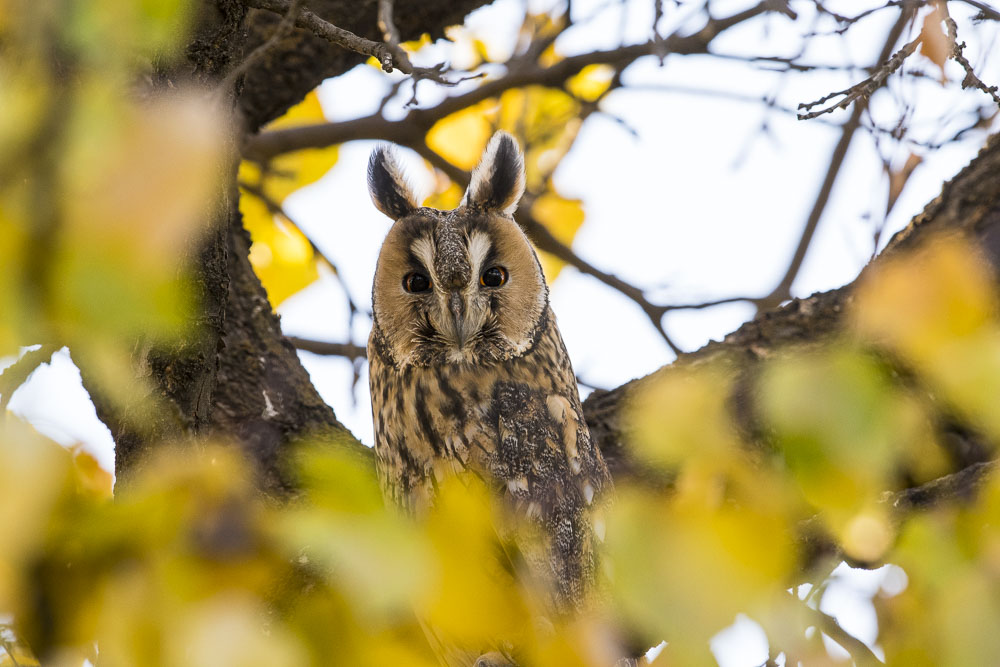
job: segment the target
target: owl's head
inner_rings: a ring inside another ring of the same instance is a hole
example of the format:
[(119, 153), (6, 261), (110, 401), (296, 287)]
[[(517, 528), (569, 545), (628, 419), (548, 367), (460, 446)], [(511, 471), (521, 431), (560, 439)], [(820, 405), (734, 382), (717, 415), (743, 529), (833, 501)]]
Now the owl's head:
[(368, 180), (370, 193), (377, 208), (395, 221), (380, 250), (373, 286), (374, 331), (373, 340), (399, 367), (451, 363), (487, 364), (511, 359), (528, 351), (534, 344), (544, 324), (547, 308), (547, 288), (539, 262), (530, 242), (511, 216), (524, 190), (524, 159), (514, 138), (498, 131), (489, 143), (459, 207), (448, 212), (419, 206), (389, 148), (376, 148), (369, 161)]

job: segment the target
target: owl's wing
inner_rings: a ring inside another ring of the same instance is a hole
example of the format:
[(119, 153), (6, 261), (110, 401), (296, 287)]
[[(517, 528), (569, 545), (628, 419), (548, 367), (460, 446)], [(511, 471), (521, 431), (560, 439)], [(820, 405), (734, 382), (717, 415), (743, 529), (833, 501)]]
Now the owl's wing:
[(494, 403), (498, 428), (496, 449), (489, 463), (491, 476), (500, 484), (519, 512), (540, 526), (548, 544), (533, 559), (547, 561), (547, 571), (554, 573), (557, 597), (564, 603), (579, 604), (594, 570), (593, 543), (594, 530), (591, 519), (591, 507), (610, 482), (605, 465), (591, 438), (578, 406), (570, 397), (541, 388), (510, 382), (498, 382), (494, 389)]

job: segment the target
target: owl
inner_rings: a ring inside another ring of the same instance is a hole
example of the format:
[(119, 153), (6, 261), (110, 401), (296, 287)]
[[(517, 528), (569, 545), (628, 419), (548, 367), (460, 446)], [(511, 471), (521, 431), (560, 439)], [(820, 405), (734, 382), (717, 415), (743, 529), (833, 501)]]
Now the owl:
[(373, 283), (373, 326), (368, 345), (377, 467), (385, 497), (418, 515), (433, 503), (435, 488), (445, 477), (468, 470), (482, 479), (544, 536), (542, 573), (560, 610), (580, 609), (595, 576), (595, 530), (590, 508), (612, 487), (609, 472), (584, 420), (575, 375), (549, 303), (546, 281), (533, 246), (512, 217), (525, 185), (523, 157), (515, 139), (502, 131), (492, 137), (458, 208), (446, 212), (418, 205), (389, 147), (376, 148), (368, 164), (368, 186), (376, 208), (394, 220), (380, 251)]

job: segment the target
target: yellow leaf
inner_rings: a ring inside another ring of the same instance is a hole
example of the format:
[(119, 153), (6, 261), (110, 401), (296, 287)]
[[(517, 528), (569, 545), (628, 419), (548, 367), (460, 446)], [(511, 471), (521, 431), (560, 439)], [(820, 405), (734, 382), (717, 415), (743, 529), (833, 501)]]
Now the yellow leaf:
[[(576, 234), (582, 225), (585, 217), (582, 202), (577, 199), (567, 199), (553, 192), (547, 192), (536, 199), (532, 207), (532, 215), (550, 231), (555, 238), (567, 246), (571, 245)], [(545, 277), (550, 284), (555, 281), (564, 266), (565, 262), (548, 253), (540, 252), (539, 257)]]
[(867, 276), (854, 302), (851, 315), (856, 331), (865, 339), (890, 348), (923, 373), (941, 396), (996, 437), (1000, 437), (1000, 415), (990, 398), (1000, 393), (1000, 326), (996, 320), (997, 299), (993, 289), (992, 272), (973, 244), (951, 237), (937, 239), (917, 250), (892, 259)]
[(175, 93), (155, 98), (142, 105), (123, 105), (105, 85), (95, 80), (81, 95), (74, 119), (72, 145), (64, 161), (65, 196), (59, 204), (65, 220), (56, 252), (53, 298), (60, 323), (70, 335), (87, 339), (101, 335), (131, 339), (139, 330), (146, 336), (175, 336), (184, 334), (190, 300), (187, 282), (180, 269), (188, 265), (189, 253), (197, 245), (199, 235), (213, 215), (210, 204), (221, 173), (226, 126), (217, 111), (194, 93)]
[(824, 513), (824, 519), (837, 534), (844, 534), (851, 522), (875, 504), (883, 491), (893, 488), (897, 475), (900, 455), (912, 445), (931, 440), (931, 432), (918, 407), (888, 375), (877, 361), (852, 349), (834, 347), (820, 351), (792, 354), (769, 363), (760, 382), (761, 407), (792, 478), (808, 502)]
[(532, 629), (523, 622), (529, 616), (510, 571), (511, 565), (498, 540), (487, 489), (473, 478), (450, 477), (442, 483), (433, 510), (426, 522), (426, 532), (436, 552), (439, 579), (435, 586), (430, 587), (425, 602), (417, 609), (445, 643), (471, 647), (488, 646), (499, 639), (515, 642)]
[(448, 161), (465, 170), (471, 170), (478, 164), (486, 145), (494, 130), (494, 125), (492, 121), (495, 117), (497, 103), (495, 99), (488, 99), (450, 115), (437, 122), (427, 133), (426, 140), (429, 147)]
[(274, 216), (260, 199), (242, 191), (239, 204), (245, 227), (251, 235), (250, 261), (266, 292), (273, 308), (277, 308), (284, 300), (316, 281), (318, 277), (318, 259), (308, 239), (293, 225)]
[(615, 71), (611, 66), (604, 64), (593, 64), (584, 68), (576, 75), (567, 80), (566, 85), (567, 90), (578, 98), (591, 102), (596, 100), (607, 91), (610, 86)]
[(401, 42), (400, 46), (401, 46), (406, 50), (411, 53), (415, 52), (424, 47), (432, 43), (431, 34), (424, 32), (418, 39)]
[(559, 162), (570, 148), (581, 126), (579, 102), (563, 90), (538, 86), (530, 86), (526, 88), (505, 91), (501, 96), (499, 127), (512, 133), (522, 140), (525, 157), (526, 186), (529, 192), (542, 192)]
[[(760, 613), (771, 609), (786, 596), (784, 583), (795, 568), (797, 555), (793, 539), (793, 527), (779, 498), (770, 498), (767, 492), (713, 504), (701, 502), (679, 504), (663, 497), (632, 491), (622, 491), (614, 506), (607, 539), (614, 593), (623, 611), (629, 628), (639, 632), (652, 644), (665, 639), (686, 658), (678, 664), (700, 664), (699, 652), (707, 652), (707, 639), (729, 624), (737, 613)], [(763, 484), (771, 480), (762, 475), (754, 483)]]
[(438, 191), (427, 197), (423, 203), (423, 206), (430, 207), (442, 210), (450, 210), (456, 208), (460, 203), (464, 193), (461, 187), (449, 180), (445, 179), (447, 183), (443, 190)]

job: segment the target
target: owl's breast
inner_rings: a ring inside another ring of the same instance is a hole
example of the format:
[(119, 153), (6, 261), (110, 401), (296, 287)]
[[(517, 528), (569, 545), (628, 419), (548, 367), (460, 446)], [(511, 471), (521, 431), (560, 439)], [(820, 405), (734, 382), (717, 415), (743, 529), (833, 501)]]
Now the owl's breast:
[(469, 469), (532, 508), (531, 514), (566, 500), (569, 493), (585, 504), (606, 484), (607, 472), (583, 419), (574, 375), (557, 329), (551, 326), (535, 347), (519, 358), (492, 365), (449, 364), (399, 368), (381, 355), (377, 345), (369, 345), (376, 456), (384, 493), (402, 506), (417, 510), (430, 504), (435, 486), (449, 475)]
[(371, 359), (370, 374), (377, 463), (384, 491), (399, 504), (417, 510), (429, 503), (435, 485), (449, 475), (466, 470), (486, 471), (489, 453), (495, 450), (499, 425), (490, 417), (495, 385), (508, 374), (502, 371), (487, 372), (464, 365), (394, 368), (376, 356)]

